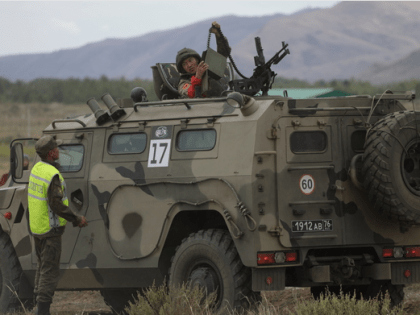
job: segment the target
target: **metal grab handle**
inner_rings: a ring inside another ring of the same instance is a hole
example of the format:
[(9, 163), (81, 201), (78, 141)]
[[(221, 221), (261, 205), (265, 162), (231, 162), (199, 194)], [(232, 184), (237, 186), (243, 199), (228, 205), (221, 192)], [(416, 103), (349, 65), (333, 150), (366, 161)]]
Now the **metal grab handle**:
[(52, 126), (54, 130), (56, 128), (55, 125), (58, 121), (59, 123), (62, 122), (75, 122), (80, 124), (84, 127), (86, 127), (86, 124), (80, 120), (76, 119), (57, 119), (52, 122)]
[(137, 107), (147, 107), (157, 105), (162, 105), (173, 106), (179, 104), (183, 104), (188, 107), (187, 105), (191, 104), (200, 103), (221, 102), (227, 101), (226, 97), (222, 97), (220, 98), (216, 98), (206, 99), (202, 98), (186, 99), (174, 99), (161, 101), (151, 102), (140, 102), (133, 104), (135, 112), (139, 112)]

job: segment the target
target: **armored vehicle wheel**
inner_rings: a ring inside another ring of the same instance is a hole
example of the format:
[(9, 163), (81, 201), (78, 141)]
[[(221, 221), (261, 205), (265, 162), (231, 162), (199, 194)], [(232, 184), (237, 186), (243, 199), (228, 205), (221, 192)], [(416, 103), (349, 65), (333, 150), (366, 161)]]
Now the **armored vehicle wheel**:
[(404, 285), (394, 285), (389, 281), (374, 281), (367, 287), (365, 299), (372, 298), (377, 298), (381, 300), (387, 291), (389, 295), (391, 302), (391, 307), (400, 306), (404, 299)]
[(105, 304), (106, 304), (110, 307), (114, 314), (126, 314), (125, 309), (129, 304), (129, 302), (134, 302), (137, 295), (137, 291), (141, 291), (141, 289), (104, 289), (99, 291), (104, 299)]
[(369, 198), (374, 204), (375, 208), (388, 217), (406, 224), (420, 224), (420, 112), (405, 111), (389, 115), (377, 122), (370, 131), (365, 144), (365, 150), (363, 158), (364, 187), (369, 190)]
[(181, 244), (176, 250), (169, 273), (169, 286), (176, 286), (185, 283), (189, 283), (193, 286), (198, 286), (205, 289), (208, 293), (217, 292), (217, 298), (215, 307), (218, 311), (225, 310), (226, 307), (236, 310), (241, 311), (260, 299), (260, 293), (253, 292), (251, 289), (251, 270), (242, 264), (230, 234), (226, 231), (217, 229), (212, 229), (208, 230), (202, 230), (196, 233), (192, 233), (189, 237), (184, 239)]
[(12, 244), (8, 235), (0, 230), (0, 314), (3, 314), (17, 310), (20, 310), (21, 305), (15, 293), (17, 293), (19, 289), (20, 278), (22, 271), (16, 254)]

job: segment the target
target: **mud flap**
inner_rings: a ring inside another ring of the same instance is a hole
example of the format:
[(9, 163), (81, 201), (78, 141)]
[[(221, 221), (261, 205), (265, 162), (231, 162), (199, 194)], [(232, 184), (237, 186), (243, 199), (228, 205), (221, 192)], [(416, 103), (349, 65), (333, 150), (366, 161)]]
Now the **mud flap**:
[(367, 266), (363, 266), (362, 269), (362, 274), (363, 278), (371, 278), (374, 280), (387, 280), (391, 279), (391, 264), (389, 263), (376, 263), (378, 264), (374, 264)]
[(420, 262), (409, 262), (405, 263), (393, 263), (391, 266), (391, 283), (395, 285), (402, 284), (407, 284), (416, 283), (420, 282)]
[(277, 291), (285, 289), (285, 268), (252, 268), (252, 291)]
[(331, 282), (330, 270), (330, 266), (329, 265), (325, 265), (323, 266), (315, 266), (309, 269), (309, 278), (312, 282), (319, 283), (326, 283)]

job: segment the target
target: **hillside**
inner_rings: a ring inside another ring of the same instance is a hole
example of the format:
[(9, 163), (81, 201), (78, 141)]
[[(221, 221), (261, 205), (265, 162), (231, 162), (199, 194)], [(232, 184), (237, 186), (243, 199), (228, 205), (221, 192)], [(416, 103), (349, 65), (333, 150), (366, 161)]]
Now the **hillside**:
[[(412, 53), (420, 47), (420, 30), (419, 7), (418, 2), (355, 2), (348, 1), (339, 3), (330, 9), (304, 10), (292, 15), (275, 14), (270, 16), (254, 17), (222, 16), (174, 29), (146, 34), (142, 36), (126, 39), (109, 39), (89, 44), (79, 48), (62, 50), (46, 54), (16, 55), (0, 57), (0, 76), (13, 80), (31, 80), (39, 77), (62, 78), (98, 78), (102, 75), (112, 78), (124, 77), (130, 79), (137, 77), (147, 79), (152, 79), (151, 66), (159, 62), (173, 62), (177, 51), (184, 47), (190, 47), (201, 53), (206, 47), (208, 30), (212, 21), (217, 20), (222, 26), (222, 30), (227, 37), (232, 48), (232, 55), (240, 70), (244, 75), (251, 76), (254, 65), (253, 58), (256, 54), (254, 37), (260, 36), (267, 61), (280, 48), (282, 41), (288, 42), (291, 54), (284, 61), (272, 69), (284, 77), (313, 81), (318, 80), (345, 79), (353, 77), (364, 78), (369, 67), (375, 64), (392, 64)], [(409, 59), (409, 67), (416, 76), (416, 69), (420, 63)], [(401, 70), (398, 80), (410, 79), (411, 74)], [(216, 48), (213, 37), (211, 47)]]
[(418, 79), (420, 76), (420, 50), (416, 50), (405, 57), (395, 62), (382, 64), (375, 63), (374, 65), (357, 77), (361, 79), (367, 80), (374, 84), (381, 84), (400, 81), (412, 79)]
[[(190, 47), (201, 53), (206, 47), (209, 27), (215, 19), (219, 22), (232, 47), (248, 34), (264, 26), (269, 19), (278, 17), (282, 15), (272, 15), (274, 16), (251, 17), (224, 16), (175, 29), (150, 33), (142, 36), (128, 39), (111, 39), (89, 44), (79, 48), (62, 50), (46, 54), (35, 54), (0, 57), (0, 76), (13, 80), (19, 79), (27, 81), (39, 77), (60, 78), (64, 79), (69, 77), (82, 78), (86, 77), (95, 78), (105, 75), (110, 78), (118, 78), (123, 76), (129, 79), (137, 77), (151, 79), (152, 75), (151, 66), (159, 62), (174, 62), (177, 51), (185, 47)], [(213, 34), (211, 46), (216, 48)]]

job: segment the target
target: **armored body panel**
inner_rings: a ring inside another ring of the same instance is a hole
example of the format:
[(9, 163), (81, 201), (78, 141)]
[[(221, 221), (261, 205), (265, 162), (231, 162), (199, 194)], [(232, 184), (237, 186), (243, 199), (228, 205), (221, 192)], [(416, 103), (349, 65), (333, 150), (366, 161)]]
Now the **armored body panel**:
[[(110, 292), (125, 292), (163, 283), (165, 277), (172, 284), (196, 280), (207, 288), (224, 287), (220, 305), (226, 301), (236, 307), (242, 305), (238, 293), (256, 298), (262, 290), (280, 290), (287, 286), (310, 286), (316, 296), (326, 286), (370, 292), (380, 284), (400, 292), (400, 286), (420, 281), (419, 221), (420, 205), (418, 164), (420, 140), (416, 132), (420, 127), (420, 113), (410, 110), (411, 93), (368, 96), (299, 100), (282, 97), (242, 97), (243, 101), (232, 106), (232, 95), (216, 99), (176, 100), (137, 104), (111, 117), (116, 108), (92, 114), (53, 122), (43, 132), (65, 142), (60, 147), (60, 171), (65, 179), (72, 211), (87, 217), (89, 227), (82, 229), (67, 227), (64, 235), (59, 290), (100, 289), (109, 305), (115, 303)], [(15, 252), (22, 272), (15, 280), (21, 299), (31, 299), (36, 263), (32, 236), (28, 233), (27, 190), (29, 171), (23, 171), (22, 177), (10, 179), (0, 191), (0, 213), (11, 212), (11, 219), (0, 216), (2, 240)], [(237, 284), (233, 290), (226, 284), (230, 281)], [(213, 280), (205, 280), (209, 273)]]

